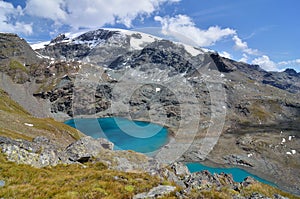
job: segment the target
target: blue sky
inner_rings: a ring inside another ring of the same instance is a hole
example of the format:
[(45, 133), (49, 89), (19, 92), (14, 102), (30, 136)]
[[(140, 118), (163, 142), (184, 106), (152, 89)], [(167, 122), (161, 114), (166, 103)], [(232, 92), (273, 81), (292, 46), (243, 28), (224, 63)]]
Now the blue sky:
[(46, 41), (63, 32), (77, 31), (81, 29), (95, 29), (103, 27), (133, 29), (159, 34), (163, 34), (166, 38), (172, 38), (195, 46), (208, 48), (217, 51), (222, 55), (236, 60), (259, 65), (266, 70), (282, 70), (286, 68), (293, 68), (300, 72), (300, 0), (294, 0), (217, 0), (109, 0), (22, 0), (0, 0), (0, 32), (15, 32), (30, 42)]

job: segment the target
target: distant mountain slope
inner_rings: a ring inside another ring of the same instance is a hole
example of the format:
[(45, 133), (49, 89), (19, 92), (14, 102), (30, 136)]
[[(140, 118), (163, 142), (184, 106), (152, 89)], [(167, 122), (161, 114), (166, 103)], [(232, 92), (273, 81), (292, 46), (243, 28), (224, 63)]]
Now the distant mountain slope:
[[(133, 66), (136, 65), (136, 58), (139, 52), (144, 53), (148, 49), (149, 51), (152, 45), (155, 48), (161, 46), (166, 49), (172, 46), (171, 51), (176, 51), (176, 53), (181, 53), (175, 49), (183, 48), (184, 50), (180, 57), (185, 57), (189, 56), (196, 57), (205, 54), (211, 54), (211, 57), (217, 66), (220, 72), (232, 72), (237, 69), (246, 76), (262, 83), (271, 85), (278, 88), (294, 93), (300, 93), (300, 73), (298, 73), (292, 69), (288, 69), (283, 72), (269, 72), (262, 70), (259, 66), (251, 65), (223, 58), (216, 54), (200, 48), (197, 48), (182, 44), (170, 42), (168, 43), (162, 39), (148, 34), (118, 29), (112, 30), (99, 29), (98, 30), (74, 34), (69, 33), (60, 35), (49, 43), (39, 47), (38, 52), (42, 54), (56, 59), (71, 60), (82, 60), (94, 63), (103, 66), (114, 68), (118, 67), (121, 68), (127, 64), (128, 66), (133, 60)], [(147, 61), (151, 61), (152, 58), (147, 60)], [(119, 66), (115, 65), (119, 62)], [(155, 60), (158, 62), (161, 60)], [(168, 64), (172, 65), (172, 62)], [(188, 55), (183, 53), (188, 53)]]

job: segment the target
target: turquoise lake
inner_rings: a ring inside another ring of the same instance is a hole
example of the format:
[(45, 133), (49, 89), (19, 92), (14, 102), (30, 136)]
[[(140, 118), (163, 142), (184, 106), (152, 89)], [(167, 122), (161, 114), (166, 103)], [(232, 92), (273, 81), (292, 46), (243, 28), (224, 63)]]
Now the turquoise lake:
[[(94, 118), (72, 119), (64, 123), (79, 130), (85, 134), (94, 138), (105, 138), (114, 143), (114, 150), (131, 150), (143, 153), (149, 155), (156, 154), (154, 153), (169, 142), (168, 130), (167, 129), (159, 125), (147, 122), (135, 121), (129, 120), (124, 118), (110, 117), (108, 118)], [(205, 170), (207, 170), (212, 173), (219, 173), (223, 172), (232, 174), (235, 181), (242, 182), (246, 177), (250, 176), (263, 183), (271, 185), (276, 186), (275, 184), (263, 179), (248, 172), (242, 169), (236, 168), (218, 168), (210, 167), (203, 165), (199, 163), (188, 163), (186, 164), (190, 172), (195, 172)]]
[(159, 125), (147, 122), (135, 121), (129, 120), (124, 118), (111, 117), (107, 118), (70, 119), (64, 123), (79, 130), (89, 136), (96, 138), (105, 138), (114, 143), (114, 150), (132, 150), (143, 153), (152, 153), (156, 151), (168, 143), (169, 139), (167, 129)]
[(203, 165), (199, 163), (187, 163), (186, 165), (188, 168), (190, 172), (196, 172), (204, 170), (208, 170), (211, 173), (218, 173), (218, 174), (223, 172), (228, 174), (232, 174), (233, 178), (236, 182), (242, 182), (245, 178), (249, 176), (261, 182), (272, 186), (277, 186), (273, 183), (268, 181), (261, 178), (246, 171), (242, 169), (238, 168), (220, 168), (210, 167)]

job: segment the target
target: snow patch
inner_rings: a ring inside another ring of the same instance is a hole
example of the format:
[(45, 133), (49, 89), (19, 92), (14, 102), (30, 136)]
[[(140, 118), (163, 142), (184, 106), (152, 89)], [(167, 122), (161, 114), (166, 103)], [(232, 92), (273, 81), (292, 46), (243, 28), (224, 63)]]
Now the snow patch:
[(296, 136), (289, 136), (288, 140), (291, 141), (293, 137), (294, 138)]
[(296, 154), (296, 150), (291, 150), (292, 155), (293, 154)]
[(196, 56), (200, 54), (203, 54), (203, 51), (199, 50), (192, 46), (184, 44), (180, 44), (182, 45), (183, 45), (183, 46), (187, 52), (191, 54), (192, 56)]
[(292, 155), (292, 153), (290, 152), (286, 152), (287, 155)]
[(247, 155), (249, 158), (253, 156), (253, 154), (251, 153)]
[(286, 141), (285, 137), (284, 139), (283, 137), (281, 143), (285, 143)]
[(24, 125), (31, 127), (35, 126), (34, 125), (29, 123), (24, 123)]
[[(143, 33), (137, 33), (139, 32), (133, 33), (132, 31), (131, 37), (130, 42), (131, 47), (135, 50), (141, 50), (148, 44), (153, 42), (158, 39), (150, 35)], [(141, 37), (142, 38), (135, 37), (137, 36), (132, 36), (133, 35), (135, 34), (139, 34)]]
[(156, 88), (156, 92), (160, 92), (161, 90), (161, 88)]
[(41, 42), (35, 43), (30, 45), (33, 50), (41, 49), (45, 47), (45, 45), (47, 45), (51, 42), (49, 41), (43, 41), (45, 42)]

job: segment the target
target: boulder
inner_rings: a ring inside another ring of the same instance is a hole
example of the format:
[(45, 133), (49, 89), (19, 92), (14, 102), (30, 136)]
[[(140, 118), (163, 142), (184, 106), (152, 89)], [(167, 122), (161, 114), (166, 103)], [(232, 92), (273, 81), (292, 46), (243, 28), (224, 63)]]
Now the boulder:
[(175, 162), (171, 165), (171, 169), (176, 173), (174, 174), (182, 176), (185, 175), (189, 175), (191, 174), (186, 165), (180, 162)]
[(257, 182), (254, 178), (250, 177), (248, 177), (244, 179), (242, 183), (241, 181), (241, 185), (244, 187), (248, 187), (248, 186), (253, 184)]
[(4, 137), (0, 137), (0, 145), (2, 149), (2, 152), (6, 154), (9, 161), (15, 162), (19, 164), (27, 164), (31, 165), (35, 167), (54, 166), (60, 162), (59, 157), (62, 150), (59, 146), (49, 140), (48, 138), (40, 136), (41, 137), (37, 137), (31, 142), (24, 140), (13, 140), (9, 138)]
[(112, 150), (114, 145), (110, 142), (102, 138), (97, 139), (91, 138), (93, 137), (86, 136), (68, 146), (65, 150), (65, 154), (68, 159), (69, 160), (73, 162), (86, 162), (91, 158), (96, 156), (101, 150), (106, 149)]
[(172, 186), (164, 185), (160, 185), (158, 186), (153, 188), (148, 192), (141, 193), (134, 196), (133, 199), (151, 199), (158, 198), (171, 193), (171, 192), (175, 191), (176, 187)]
[(102, 149), (112, 150), (114, 145), (110, 142), (103, 138), (95, 139), (88, 137), (84, 137), (68, 146), (66, 149), (63, 148), (59, 145), (45, 137), (40, 136), (35, 138), (31, 142), (24, 140), (13, 140), (9, 138), (4, 137), (0, 137), (0, 147), (2, 148), (2, 152), (6, 154), (9, 161), (15, 162), (19, 164), (27, 164), (36, 167), (54, 166), (60, 163), (65, 163), (84, 162), (88, 161), (91, 157), (96, 156)]

